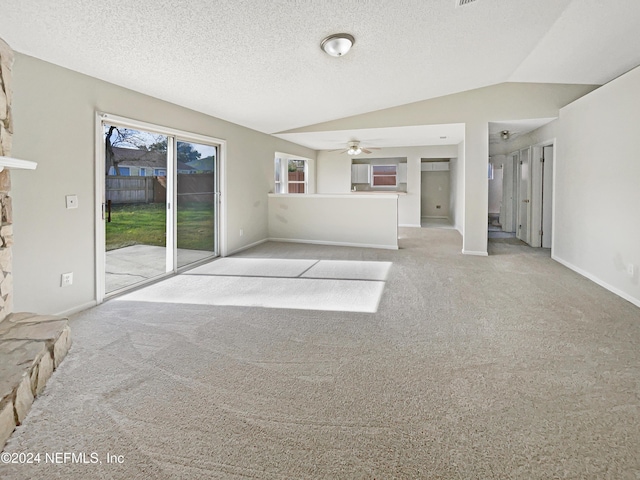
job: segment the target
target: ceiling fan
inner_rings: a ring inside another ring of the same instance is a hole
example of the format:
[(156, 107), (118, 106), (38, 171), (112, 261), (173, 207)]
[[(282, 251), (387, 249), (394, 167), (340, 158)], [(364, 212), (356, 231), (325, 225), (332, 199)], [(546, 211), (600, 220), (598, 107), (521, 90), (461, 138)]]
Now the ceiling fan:
[[(346, 153), (351, 156), (358, 155), (362, 153), (368, 154), (372, 153), (371, 150), (375, 150), (380, 149), (375, 147), (369, 147), (369, 149), (360, 146), (360, 141), (350, 141), (347, 145), (347, 149), (340, 151), (341, 154)], [(341, 149), (331, 150), (333, 152)]]

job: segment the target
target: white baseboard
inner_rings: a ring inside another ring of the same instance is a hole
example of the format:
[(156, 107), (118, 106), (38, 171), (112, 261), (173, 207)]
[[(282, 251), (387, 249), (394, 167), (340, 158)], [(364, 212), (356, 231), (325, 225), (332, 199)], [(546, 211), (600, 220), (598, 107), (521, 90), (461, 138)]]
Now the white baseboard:
[(399, 248), (397, 244), (395, 245), (387, 245), (365, 244), (357, 243), (341, 242), (337, 242), (316, 240), (312, 240), (280, 238), (269, 238), (268, 241), (281, 242), (295, 243), (312, 244), (321, 245), (340, 246), (383, 249), (396, 250)]
[(624, 299), (637, 306), (640, 307), (640, 299), (636, 298), (605, 282), (594, 275), (552, 254), (551, 258), (566, 267), (585, 277), (590, 280)]
[(399, 224), (398, 227), (404, 227), (417, 228), (421, 228), (421, 225), (419, 224)]
[(266, 238), (268, 239), (263, 239), (244, 246), (229, 252), (227, 252), (225, 256), (229, 256), (254, 247), (259, 245), (268, 241), (270, 239)]
[(462, 252), (462, 253), (466, 255), (479, 256), (488, 256), (488, 252), (476, 251), (472, 251), (463, 249)]
[(94, 300), (89, 302), (55, 314), (53, 315), (64, 317), (66, 317), (79, 312), (95, 307), (98, 303)]

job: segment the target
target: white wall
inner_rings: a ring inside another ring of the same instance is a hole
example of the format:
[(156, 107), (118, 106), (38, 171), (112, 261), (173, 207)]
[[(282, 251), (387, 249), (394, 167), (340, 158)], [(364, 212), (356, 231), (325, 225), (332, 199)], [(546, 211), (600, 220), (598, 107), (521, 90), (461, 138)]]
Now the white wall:
[(269, 195), (268, 221), (269, 225), (269, 239), (322, 244), (398, 249), (398, 195), (390, 194), (348, 193), (342, 195), (338, 194), (320, 195)]
[(465, 123), (465, 166), (462, 171), (464, 175), (464, 222), (463, 253), (485, 255), (487, 251), (487, 241), (486, 222), (488, 211), (487, 159), (489, 155), (488, 136), (488, 122), (498, 121), (556, 117), (560, 108), (593, 90), (595, 86), (577, 85), (520, 83), (504, 83), (483, 88), (345, 118), (284, 132), (325, 131), (402, 126)]
[(455, 229), (464, 237), (464, 176), (465, 150), (464, 141), (457, 146), (457, 158), (450, 159), (450, 193), (449, 214), (451, 222)]
[[(561, 110), (555, 161), (555, 197), (554, 234), (552, 249), (552, 257), (640, 306), (640, 140), (638, 129), (640, 122), (640, 66)], [(626, 273), (629, 265), (635, 266), (633, 276)]]
[[(421, 176), (420, 169), (421, 158), (449, 158), (456, 157), (458, 153), (457, 145), (440, 146), (406, 147), (383, 148), (374, 152), (370, 157), (382, 158), (386, 157), (391, 158), (400, 157), (407, 158), (407, 195), (400, 196), (398, 207), (398, 221), (400, 226), (409, 226), (420, 227)], [(317, 177), (317, 193), (321, 194), (338, 193), (349, 193), (351, 188), (351, 157), (337, 152), (319, 151), (317, 157), (317, 164), (316, 169)]]
[(436, 217), (449, 218), (450, 187), (450, 179), (449, 171), (423, 171), (421, 174), (421, 217)]
[[(18, 53), (13, 69), (14, 83), (13, 111), (15, 124), (13, 156), (39, 162), (36, 172), (13, 172), (15, 242), (14, 253), (15, 309), (44, 313), (59, 313), (90, 305), (95, 298), (95, 261), (94, 174), (95, 112), (100, 111), (227, 140), (227, 204), (228, 208), (227, 243), (229, 251), (267, 238), (267, 194), (273, 187), (273, 162), (275, 150), (315, 159), (314, 151), (252, 130), (113, 85)], [(74, 272), (74, 285), (60, 289), (60, 274), (64, 272)], [(66, 194), (78, 194), (79, 209), (65, 210)], [(239, 236), (239, 228), (244, 228), (244, 237)]]

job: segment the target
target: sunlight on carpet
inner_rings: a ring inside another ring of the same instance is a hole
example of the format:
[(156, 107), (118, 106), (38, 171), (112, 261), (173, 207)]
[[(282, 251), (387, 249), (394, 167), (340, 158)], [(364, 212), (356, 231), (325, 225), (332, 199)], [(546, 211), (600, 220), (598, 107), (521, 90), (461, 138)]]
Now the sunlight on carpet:
[(237, 306), (331, 311), (360, 312), (376, 313), (385, 283), (377, 281), (332, 280), (322, 279), (253, 277), (187, 275), (180, 275), (120, 297), (115, 301), (133, 301), (167, 303)]

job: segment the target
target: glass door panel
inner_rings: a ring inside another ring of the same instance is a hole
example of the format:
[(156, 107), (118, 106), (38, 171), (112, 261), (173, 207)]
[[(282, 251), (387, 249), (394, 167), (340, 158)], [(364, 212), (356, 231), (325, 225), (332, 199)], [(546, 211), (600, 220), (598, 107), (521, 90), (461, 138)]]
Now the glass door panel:
[(177, 140), (177, 204), (176, 251), (177, 267), (179, 268), (217, 255), (217, 221), (218, 216), (217, 187), (217, 169), (218, 147)]
[(167, 136), (103, 123), (105, 148), (105, 201), (104, 208), (105, 230), (105, 294), (113, 293), (141, 282), (163, 275), (172, 268), (167, 259), (167, 197), (167, 175), (168, 171)]

